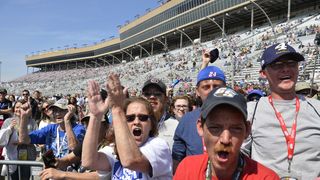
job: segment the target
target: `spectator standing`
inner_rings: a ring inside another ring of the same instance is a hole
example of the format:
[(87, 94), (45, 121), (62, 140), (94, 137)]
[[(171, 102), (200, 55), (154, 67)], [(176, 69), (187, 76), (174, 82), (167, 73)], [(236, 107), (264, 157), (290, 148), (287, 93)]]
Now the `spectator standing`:
[(319, 142), (320, 136), (320, 118), (319, 113), (320, 105), (320, 101), (313, 99), (309, 99), (296, 94), (295, 87), (299, 73), (298, 68), (298, 62), (304, 61), (304, 57), (300, 54), (296, 52), (294, 48), (284, 43), (279, 43), (266, 48), (261, 58), (261, 64), (262, 66), (261, 75), (268, 80), (271, 90), (271, 94), (267, 97), (261, 97), (259, 101), (248, 103), (248, 118), (252, 123), (252, 133), (243, 146), (243, 150), (255, 160), (272, 169), (279, 174), (280, 177), (288, 177), (302, 179), (315, 179), (320, 176), (320, 159), (319, 152), (320, 146)]
[[(180, 121), (178, 126), (176, 129), (174, 136), (174, 141), (172, 153), (173, 161), (173, 167), (174, 171), (177, 166), (178, 166), (179, 162), (183, 160), (186, 156), (190, 155), (203, 154), (203, 144), (200, 136), (197, 131), (196, 125), (197, 121), (200, 117), (200, 107), (194, 110), (185, 114)], [(197, 96), (201, 98), (202, 103), (206, 99), (208, 95), (214, 88), (221, 87), (226, 85), (226, 81), (225, 76), (222, 70), (217, 67), (213, 66), (207, 66), (199, 72), (197, 77), (196, 92)]]
[(275, 180), (279, 179), (276, 173), (255, 161), (252, 160), (241, 153), (240, 150), (242, 142), (247, 138), (250, 132), (250, 124), (247, 120), (247, 108), (245, 98), (230, 88), (222, 87), (214, 90), (210, 93), (201, 108), (201, 118), (197, 122), (197, 129), (204, 142), (207, 151), (208, 152), (200, 155), (194, 155), (186, 157), (179, 165), (174, 177), (175, 180), (198, 179), (244, 179), (248, 180), (265, 179)]
[(12, 102), (7, 99), (6, 100), (7, 90), (5, 89), (0, 89), (0, 127), (1, 127), (5, 120), (6, 119), (11, 116), (12, 110)]
[(175, 118), (179, 121), (180, 121), (183, 115), (188, 112), (192, 110), (192, 105), (190, 101), (191, 101), (187, 95), (182, 95), (180, 96), (174, 96), (172, 100), (171, 107), (171, 111)]
[(49, 109), (53, 110), (52, 111), (53, 117), (56, 123), (57, 124), (50, 124), (39, 130), (33, 131), (28, 134), (26, 130), (27, 125), (23, 120), (21, 123), (19, 137), (20, 142), (24, 142), (34, 144), (46, 144), (46, 150), (53, 150), (55, 157), (60, 158), (64, 156), (74, 149), (77, 145), (77, 144), (82, 142), (85, 132), (85, 128), (81, 125), (76, 123), (74, 118), (75, 108), (73, 105), (68, 105), (68, 101), (65, 99), (60, 99), (54, 103)]
[[(107, 90), (109, 95), (106, 101), (102, 101), (99, 92), (99, 84), (90, 80), (88, 87), (88, 97), (91, 114), (88, 128), (84, 141), (82, 157), (82, 165), (91, 169), (99, 170), (100, 175), (111, 173), (113, 179), (172, 179), (170, 149), (164, 140), (156, 137), (157, 133), (157, 120), (155, 119), (153, 110), (149, 102), (142, 98), (135, 98), (127, 100), (125, 104), (123, 103), (125, 98), (118, 76), (112, 74), (108, 76)], [(108, 109), (110, 104), (112, 108), (113, 125), (115, 136), (115, 140), (117, 155), (117, 160), (112, 154), (108, 153), (97, 152), (96, 150), (98, 143), (98, 133), (96, 130), (100, 125), (100, 121)]]
[[(13, 108), (14, 110), (13, 117), (6, 119), (1, 129), (0, 138), (0, 144), (4, 148), (2, 153), (6, 160), (36, 160), (36, 150), (34, 145), (26, 144), (22, 143), (18, 143), (18, 136), (19, 128), (23, 120), (27, 126), (26, 131), (29, 132), (38, 129), (36, 122), (31, 117), (31, 109), (27, 102), (23, 100), (18, 100)], [(19, 175), (18, 173), (17, 166), (13, 165), (9, 165), (9, 172), (12, 179), (19, 179)], [(30, 166), (21, 166), (22, 179), (29, 179), (30, 175)], [(7, 175), (7, 166), (3, 166), (1, 175)]]
[[(7, 90), (2, 88), (0, 90), (0, 128), (1, 128), (5, 120), (6, 119), (10, 117), (12, 112), (12, 106), (13, 106), (11, 101), (7, 99), (6, 100)], [(4, 157), (2, 155), (2, 150), (3, 150), (0, 146), (0, 159), (4, 159)]]
[(174, 133), (179, 121), (173, 118), (168, 111), (167, 102), (168, 104), (168, 98), (166, 94), (166, 86), (161, 80), (157, 79), (153, 78), (155, 79), (150, 79), (145, 82), (142, 89), (142, 96), (149, 101), (153, 109), (155, 116), (155, 117), (158, 122), (158, 130), (159, 134), (158, 137), (163, 138), (168, 143), (171, 150), (172, 150)]

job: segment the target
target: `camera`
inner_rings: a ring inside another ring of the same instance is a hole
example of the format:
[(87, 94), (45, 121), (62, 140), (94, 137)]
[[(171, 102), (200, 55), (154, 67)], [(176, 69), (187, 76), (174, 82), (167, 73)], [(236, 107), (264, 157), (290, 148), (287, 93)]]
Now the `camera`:
[(56, 160), (54, 155), (53, 150), (49, 149), (51, 150), (49, 150), (42, 155), (42, 158), (45, 165), (45, 168), (55, 168)]

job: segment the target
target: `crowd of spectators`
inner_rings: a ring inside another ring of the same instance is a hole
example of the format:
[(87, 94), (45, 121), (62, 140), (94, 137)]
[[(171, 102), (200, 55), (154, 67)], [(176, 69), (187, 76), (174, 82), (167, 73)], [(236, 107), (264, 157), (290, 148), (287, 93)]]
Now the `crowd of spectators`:
[[(6, 160), (42, 160), (46, 168), (39, 174), (42, 179), (185, 179), (209, 178), (230, 179), (238, 177), (247, 178), (279, 179), (279, 177), (306, 179), (320, 178), (319, 164), (320, 160), (318, 140), (320, 132), (320, 107), (319, 88), (314, 84), (298, 82), (299, 72), (305, 72), (309, 64), (315, 61), (316, 47), (304, 37), (320, 32), (319, 25), (310, 24), (300, 26), (311, 18), (307, 16), (307, 20), (299, 19), (289, 24), (280, 24), (275, 27), (280, 43), (275, 43), (271, 31), (255, 30), (256, 35), (247, 34), (231, 35), (226, 39), (216, 40), (123, 64), (88, 69), (63, 71), (63, 73), (45, 72), (34, 73), (8, 83), (2, 83), (0, 91), (0, 146), (3, 147), (2, 158)], [(12, 180), (20, 178), (16, 165), (2, 166), (1, 175), (11, 176)], [(218, 48), (221, 52), (218, 60), (211, 66), (209, 49)], [(238, 47), (237, 42), (250, 38), (261, 38), (259, 42)], [(31, 174), (29, 166), (22, 166), (20, 172), (24, 174), (20, 179), (29, 179)], [(19, 90), (17, 86), (26, 87), (35, 86)], [(312, 22), (318, 21), (319, 17), (313, 17)], [(238, 79), (234, 82), (230, 81), (232, 77)], [(290, 135), (287, 129), (294, 129)], [(257, 78), (258, 71), (262, 77)], [(259, 58), (261, 51), (263, 55)]]

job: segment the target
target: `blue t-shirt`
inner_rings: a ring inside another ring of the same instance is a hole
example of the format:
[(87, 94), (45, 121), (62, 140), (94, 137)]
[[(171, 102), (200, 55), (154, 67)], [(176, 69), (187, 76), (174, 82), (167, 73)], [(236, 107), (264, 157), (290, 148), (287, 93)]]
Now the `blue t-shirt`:
[[(68, 145), (68, 141), (66, 136), (66, 132), (59, 130), (57, 134), (57, 132), (59, 125), (57, 124), (50, 124), (40, 129), (35, 131), (29, 132), (29, 136), (31, 140), (31, 144), (45, 144), (46, 150), (52, 149), (54, 153), (55, 157), (60, 158), (68, 154), (69, 152)], [(85, 133), (85, 127), (79, 124), (73, 123), (72, 126), (73, 131), (77, 140), (81, 143), (82, 143)], [(59, 136), (59, 143), (57, 140)]]
[(197, 121), (200, 117), (200, 108), (198, 108), (193, 111), (189, 112), (188, 112), (183, 116), (178, 125), (175, 132), (174, 138), (174, 142), (172, 152), (172, 158), (175, 160), (181, 161), (183, 159), (187, 156), (192, 155), (203, 154), (203, 147), (202, 140), (197, 131)]

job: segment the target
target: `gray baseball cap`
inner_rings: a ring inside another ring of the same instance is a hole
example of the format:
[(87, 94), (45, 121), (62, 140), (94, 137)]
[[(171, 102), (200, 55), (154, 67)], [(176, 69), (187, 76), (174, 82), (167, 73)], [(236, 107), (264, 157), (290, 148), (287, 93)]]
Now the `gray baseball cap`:
[(246, 122), (247, 118), (247, 104), (245, 99), (244, 96), (236, 92), (233, 89), (226, 87), (215, 88), (212, 92), (210, 92), (207, 98), (204, 102), (201, 108), (201, 118), (206, 119), (210, 112), (219, 105), (225, 104), (228, 105), (232, 106), (239, 110), (243, 115), (245, 119)]

